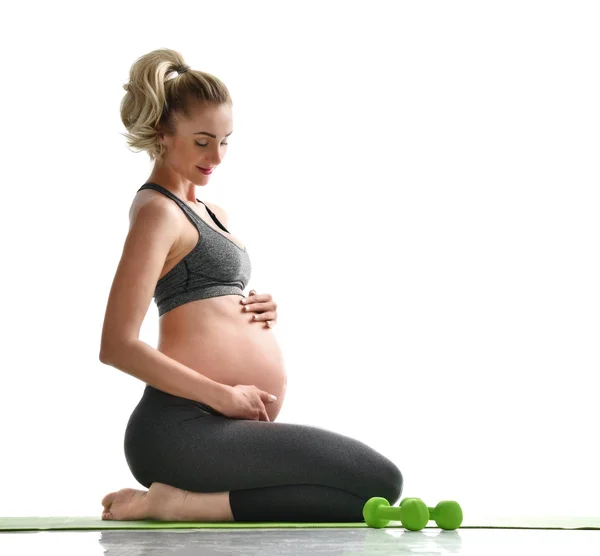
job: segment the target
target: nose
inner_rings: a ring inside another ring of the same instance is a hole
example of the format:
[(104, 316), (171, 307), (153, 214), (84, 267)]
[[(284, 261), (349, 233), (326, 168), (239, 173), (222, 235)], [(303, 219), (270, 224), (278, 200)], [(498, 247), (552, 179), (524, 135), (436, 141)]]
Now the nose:
[(210, 167), (218, 166), (222, 161), (224, 156), (222, 151), (218, 148), (215, 150), (211, 150), (211, 155), (206, 162), (210, 162)]

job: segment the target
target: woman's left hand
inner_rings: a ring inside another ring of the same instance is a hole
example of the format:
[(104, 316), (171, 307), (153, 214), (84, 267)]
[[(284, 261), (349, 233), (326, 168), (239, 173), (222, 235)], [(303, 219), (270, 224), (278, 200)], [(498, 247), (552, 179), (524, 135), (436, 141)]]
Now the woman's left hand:
[(269, 294), (257, 294), (255, 290), (250, 290), (248, 297), (242, 299), (241, 302), (244, 306), (243, 311), (248, 312), (253, 311), (257, 313), (253, 315), (253, 321), (266, 321), (266, 326), (271, 328), (277, 323), (277, 304), (272, 300), (272, 296)]

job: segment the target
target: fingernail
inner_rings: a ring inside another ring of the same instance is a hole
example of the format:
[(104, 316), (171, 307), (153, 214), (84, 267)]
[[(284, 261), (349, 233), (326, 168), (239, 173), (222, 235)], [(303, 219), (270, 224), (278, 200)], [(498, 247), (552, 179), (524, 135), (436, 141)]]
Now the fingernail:
[(273, 395), (270, 395), (271, 399), (275, 401), (277, 400), (277, 397)]

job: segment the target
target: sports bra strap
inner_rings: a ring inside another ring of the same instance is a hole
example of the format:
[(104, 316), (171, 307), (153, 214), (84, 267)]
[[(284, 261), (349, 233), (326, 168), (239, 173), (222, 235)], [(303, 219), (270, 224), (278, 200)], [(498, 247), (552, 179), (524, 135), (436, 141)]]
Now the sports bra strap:
[[(154, 189), (164, 194), (173, 200), (191, 217), (195, 217), (200, 219), (199, 215), (195, 212), (184, 202), (178, 197), (164, 187), (152, 182), (146, 182), (138, 191), (145, 189)], [(198, 199), (195, 199), (199, 202), (202, 203), (213, 220), (221, 229), (228, 233), (229, 232), (219, 221), (215, 214), (210, 210), (206, 204)]]

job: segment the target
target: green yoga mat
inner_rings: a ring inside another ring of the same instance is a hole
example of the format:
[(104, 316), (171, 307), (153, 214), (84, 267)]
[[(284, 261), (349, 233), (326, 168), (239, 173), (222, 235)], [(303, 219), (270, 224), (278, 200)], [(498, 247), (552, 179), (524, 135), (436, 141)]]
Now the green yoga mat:
[[(364, 522), (348, 523), (274, 523), (198, 522), (127, 521), (102, 520), (96, 517), (0, 517), (0, 531), (80, 530), (133, 529), (216, 529), (297, 528), (368, 528)], [(506, 529), (600, 529), (600, 517), (529, 517), (491, 518), (482, 518), (469, 521), (465, 519), (459, 530), (475, 528)], [(404, 529), (400, 523), (392, 521), (385, 528)], [(437, 528), (434, 521), (427, 528)]]

